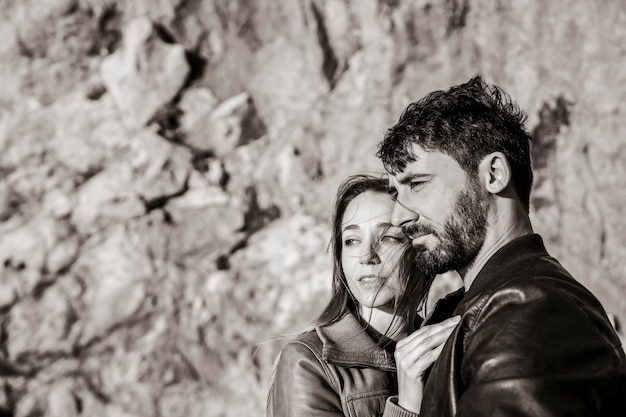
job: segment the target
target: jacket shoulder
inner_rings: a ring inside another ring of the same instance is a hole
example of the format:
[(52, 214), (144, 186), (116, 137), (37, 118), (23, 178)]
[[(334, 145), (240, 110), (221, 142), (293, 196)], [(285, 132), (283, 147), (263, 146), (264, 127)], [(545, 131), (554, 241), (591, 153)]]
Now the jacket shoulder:
[(516, 301), (521, 305), (530, 304), (534, 301), (558, 300), (574, 302), (574, 304), (582, 303), (602, 308), (594, 295), (575, 279), (569, 273), (558, 261), (549, 256), (540, 256), (527, 261), (520, 269), (505, 271), (497, 280), (493, 281), (491, 288), (486, 289), (479, 295), (483, 302), (473, 302), (474, 305), (478, 304), (487, 305), (489, 301), (496, 302), (503, 297), (506, 304)]
[(312, 330), (302, 333), (291, 339), (283, 346), (276, 362), (295, 361), (301, 357), (314, 358), (322, 363), (322, 350), (323, 344), (315, 330)]
[[(494, 337), (505, 333), (508, 338), (525, 339), (538, 342), (534, 346), (551, 346), (555, 340), (569, 340), (571, 344), (565, 348), (573, 351), (579, 340), (593, 340), (597, 343), (613, 349), (620, 348), (621, 342), (614, 330), (603, 307), (597, 298), (586, 288), (571, 276), (556, 260), (548, 256), (535, 259), (519, 271), (511, 271), (511, 276), (473, 300), (467, 310), (470, 319), (465, 335), (464, 346), (467, 347), (468, 339), (479, 327), (484, 331), (493, 327)], [(500, 329), (506, 323), (507, 332)]]
[(622, 404), (626, 389), (626, 359), (619, 340), (600, 303), (583, 285), (579, 283), (555, 260), (549, 257), (539, 257), (520, 266), (519, 270), (501, 272), (498, 280), (483, 288), (480, 294), (468, 300), (459, 334), (452, 347), (454, 360), (461, 358), (458, 380), (466, 389), (458, 402), (458, 415), (493, 415), (495, 410), (505, 404), (510, 408), (541, 409), (548, 415), (597, 415), (587, 411), (590, 404), (603, 410)]
[(286, 344), (282, 349), (276, 361), (270, 381), (266, 412), (268, 416), (286, 416), (290, 415), (313, 416), (319, 416), (319, 410), (331, 410), (338, 415), (342, 410), (342, 404), (339, 392), (339, 384), (335, 374), (321, 356), (321, 343), (314, 330), (300, 335)]
[(314, 364), (313, 368), (317, 369), (317, 372), (324, 375), (333, 388), (339, 389), (335, 381), (329, 366), (323, 358), (322, 353), (323, 343), (315, 330), (311, 330), (299, 335), (285, 344), (280, 353), (276, 361), (275, 370), (279, 368), (288, 369), (295, 372), (305, 364)]
[(323, 343), (318, 334), (316, 330), (310, 330), (300, 334), (289, 342), (287, 345), (292, 344), (298, 344), (303, 345), (307, 347), (320, 356), (322, 351)]

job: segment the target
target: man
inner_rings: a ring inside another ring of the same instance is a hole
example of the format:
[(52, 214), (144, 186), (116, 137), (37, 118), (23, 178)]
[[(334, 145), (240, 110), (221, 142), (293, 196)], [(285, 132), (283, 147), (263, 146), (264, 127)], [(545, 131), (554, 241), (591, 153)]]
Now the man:
[[(533, 179), (529, 147), (530, 136), (525, 127), (526, 116), (502, 89), (488, 85), (478, 76), (464, 84), (432, 93), (407, 108), (396, 125), (388, 131), (377, 152), (390, 176), (390, 188), (396, 199), (392, 219), (394, 226), (401, 226), (417, 250), (416, 265), (433, 275), (456, 269), (463, 279), (465, 295), (454, 313), (461, 315), (461, 321), (445, 345), (428, 378), (420, 409), (406, 399), (412, 397), (399, 378), (399, 395), (388, 400), (385, 416), (410, 416), (419, 410), (421, 416), (626, 416), (626, 360), (620, 342), (599, 301), (547, 253), (540, 236), (534, 233), (529, 218), (529, 198)], [(403, 353), (396, 351), (396, 361), (403, 361)]]

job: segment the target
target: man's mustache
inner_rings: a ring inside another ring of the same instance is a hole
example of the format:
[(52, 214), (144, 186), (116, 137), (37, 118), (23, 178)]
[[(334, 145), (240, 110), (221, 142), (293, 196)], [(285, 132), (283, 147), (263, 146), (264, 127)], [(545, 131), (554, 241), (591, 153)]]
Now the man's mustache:
[(403, 231), (406, 236), (410, 238), (414, 238), (422, 235), (431, 234), (437, 237), (437, 232), (431, 226), (424, 224), (420, 224), (415, 222), (407, 225), (403, 227)]

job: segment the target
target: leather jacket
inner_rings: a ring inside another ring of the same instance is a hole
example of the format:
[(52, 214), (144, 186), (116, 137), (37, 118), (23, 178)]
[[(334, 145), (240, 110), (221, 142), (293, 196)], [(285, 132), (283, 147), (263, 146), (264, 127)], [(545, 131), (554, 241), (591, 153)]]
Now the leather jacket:
[(380, 347), (352, 314), (347, 314), (337, 322), (302, 334), (284, 346), (277, 360), (271, 380), (267, 406), (267, 417), (356, 416), (381, 416), (387, 397), (397, 392), (394, 355)]
[[(517, 239), (501, 248), (484, 266), (456, 309), (463, 319), (448, 340), (426, 383), (420, 416), (626, 416), (626, 361), (621, 343), (598, 300), (547, 253), (540, 236), (533, 234)], [(387, 416), (412, 415), (390, 398), (385, 411)]]

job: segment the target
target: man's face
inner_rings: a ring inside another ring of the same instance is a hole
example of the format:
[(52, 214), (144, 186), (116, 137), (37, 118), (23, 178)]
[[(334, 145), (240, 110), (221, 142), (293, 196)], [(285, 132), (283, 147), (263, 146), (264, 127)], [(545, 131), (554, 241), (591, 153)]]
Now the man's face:
[(453, 158), (441, 152), (427, 152), (414, 144), (413, 151), (416, 161), (407, 165), (404, 171), (390, 178), (391, 188), (397, 193), (392, 218), (392, 225), (403, 227), (404, 232), (412, 241), (413, 246), (417, 249), (416, 264), (428, 274), (437, 274), (452, 270), (458, 270), (468, 266), (472, 263), (484, 242), (486, 233), (489, 196), (482, 188), (477, 180), (468, 180), (467, 174)]

